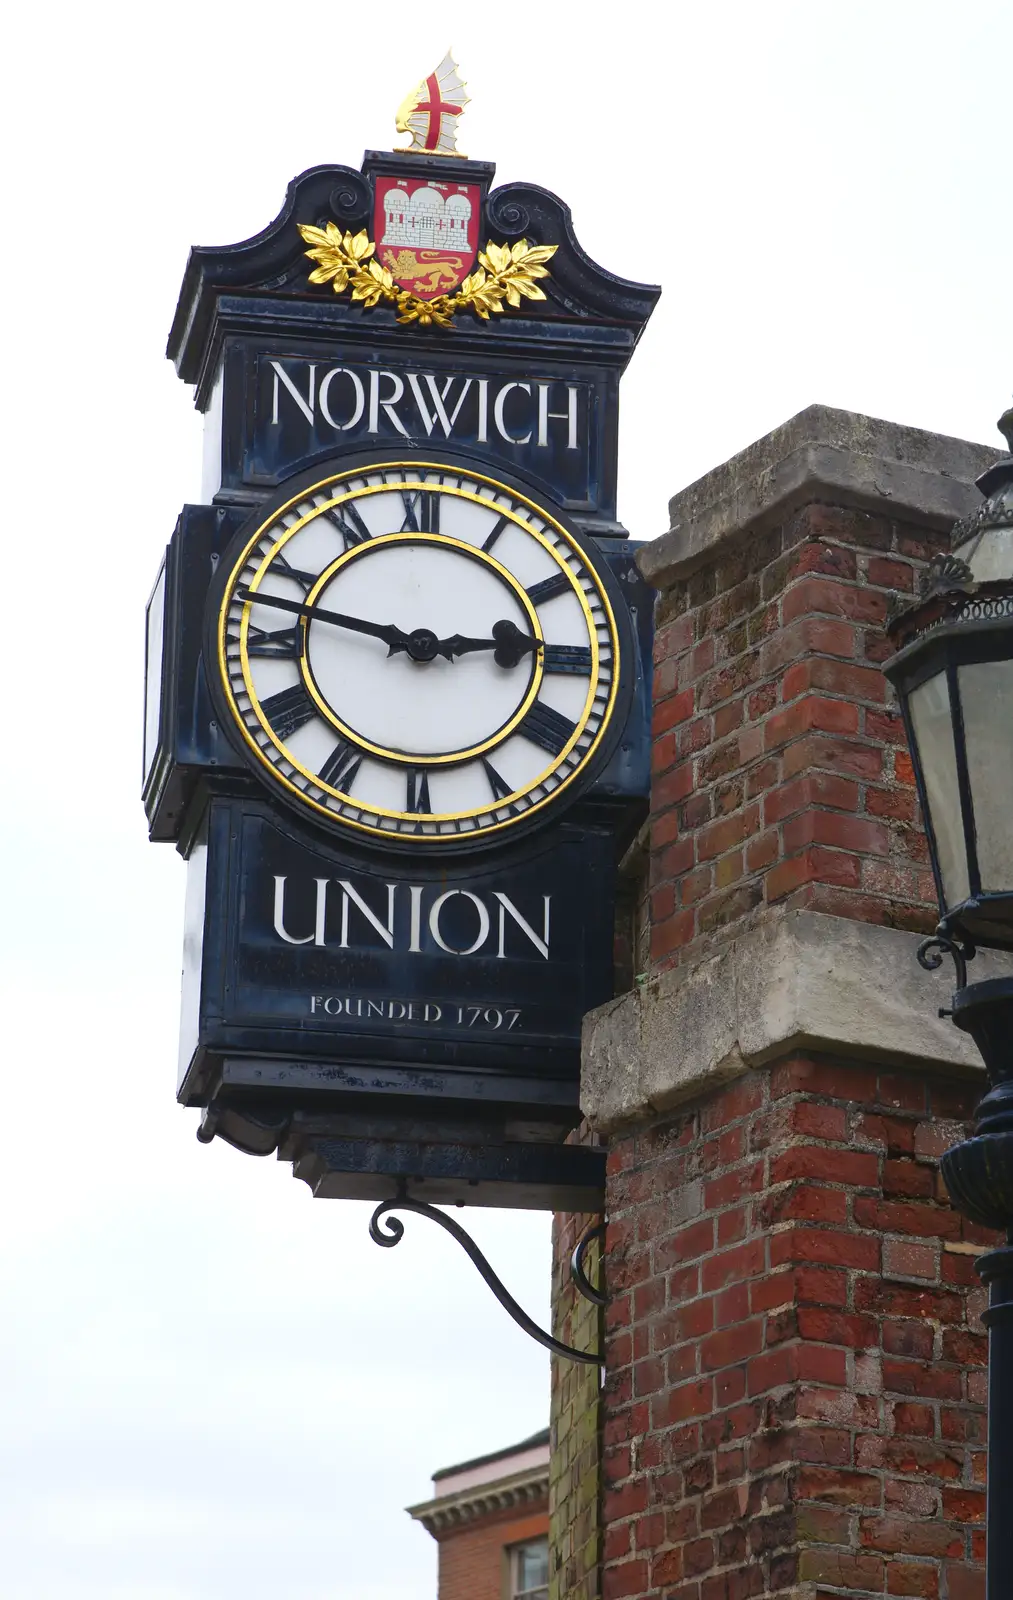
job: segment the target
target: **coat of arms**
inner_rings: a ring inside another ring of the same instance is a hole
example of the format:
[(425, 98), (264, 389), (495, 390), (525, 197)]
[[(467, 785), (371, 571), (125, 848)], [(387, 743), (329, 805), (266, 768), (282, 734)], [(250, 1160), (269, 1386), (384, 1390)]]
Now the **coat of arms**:
[(330, 284), (336, 294), (350, 289), (352, 298), (368, 309), (382, 301), (396, 305), (398, 322), (449, 327), (457, 310), (470, 307), (482, 320), (529, 300), (546, 299), (537, 280), (548, 275), (546, 263), (556, 251), (556, 245), (530, 245), (525, 238), (511, 246), (488, 243), (479, 249), (481, 191), (477, 185), (422, 176), (407, 169), (413, 155), (455, 155), (456, 122), (468, 99), (449, 52), (442, 64), (409, 95), (397, 113), (397, 131), (412, 133), (413, 144), (405, 150), (405, 174), (378, 178), (375, 189), (372, 240), (365, 230), (353, 235), (328, 222), (323, 228), (300, 223), (299, 232), (310, 247), (305, 253), (317, 264), (309, 276), (310, 284)]
[(394, 283), (426, 301), (451, 293), (469, 273), (478, 253), (480, 191), (477, 185), (453, 184), (403, 177), (377, 179), (374, 207), (373, 234), (379, 263), (390, 272)]

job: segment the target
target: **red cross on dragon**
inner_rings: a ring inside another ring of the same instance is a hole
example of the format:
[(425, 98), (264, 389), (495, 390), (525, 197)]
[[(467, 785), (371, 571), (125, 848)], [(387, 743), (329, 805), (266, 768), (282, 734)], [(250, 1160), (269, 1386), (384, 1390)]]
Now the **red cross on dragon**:
[(411, 151), (459, 156), (456, 146), (456, 121), (469, 100), (455, 63), (449, 51), (441, 64), (408, 95), (397, 112), (396, 125), (399, 132), (412, 134)]

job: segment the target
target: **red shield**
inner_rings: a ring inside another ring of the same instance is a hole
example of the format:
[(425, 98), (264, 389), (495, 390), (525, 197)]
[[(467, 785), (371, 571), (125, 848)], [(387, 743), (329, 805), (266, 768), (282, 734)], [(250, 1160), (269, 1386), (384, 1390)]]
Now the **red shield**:
[(396, 285), (426, 301), (455, 291), (471, 270), (477, 256), (480, 218), (480, 191), (477, 185), (446, 183), (407, 177), (379, 177), (376, 184), (373, 233), (376, 260), (390, 272)]

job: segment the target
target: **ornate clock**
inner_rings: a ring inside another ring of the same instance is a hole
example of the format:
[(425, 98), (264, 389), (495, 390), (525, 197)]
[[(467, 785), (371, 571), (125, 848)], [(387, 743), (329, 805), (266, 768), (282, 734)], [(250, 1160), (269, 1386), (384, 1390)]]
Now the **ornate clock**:
[(253, 769), (294, 808), (324, 825), (410, 846), (491, 842), (578, 794), (600, 769), (624, 723), (628, 616), (606, 563), (560, 514), (510, 483), (458, 461), (388, 459), (379, 454), (299, 477), (259, 510), (225, 554), (210, 601), (207, 654), (217, 705)]

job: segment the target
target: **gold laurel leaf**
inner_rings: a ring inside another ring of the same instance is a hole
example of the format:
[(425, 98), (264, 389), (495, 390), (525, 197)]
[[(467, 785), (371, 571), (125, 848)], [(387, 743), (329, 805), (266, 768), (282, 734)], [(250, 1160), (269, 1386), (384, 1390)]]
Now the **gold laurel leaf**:
[(347, 285), (347, 270), (341, 265), (319, 267), (309, 274), (308, 282), (323, 284), (333, 280), (335, 292), (341, 293)]
[(457, 309), (467, 305), (485, 322), (493, 314), (502, 314), (507, 306), (517, 309), (524, 299), (543, 300), (547, 297), (533, 280), (549, 275), (543, 263), (554, 255), (558, 246), (529, 246), (525, 239), (512, 245), (489, 243), (478, 254), (478, 264), (453, 296), (442, 295), (425, 302), (410, 291), (397, 288), (392, 273), (375, 259), (375, 244), (364, 229), (353, 235), (329, 221), (323, 229), (307, 224), (296, 225), (303, 239), (313, 247), (305, 252), (309, 259), (318, 263), (307, 279), (316, 286), (330, 283), (336, 294), (351, 289), (351, 299), (369, 310), (383, 300), (396, 302), (399, 322), (450, 328)]

